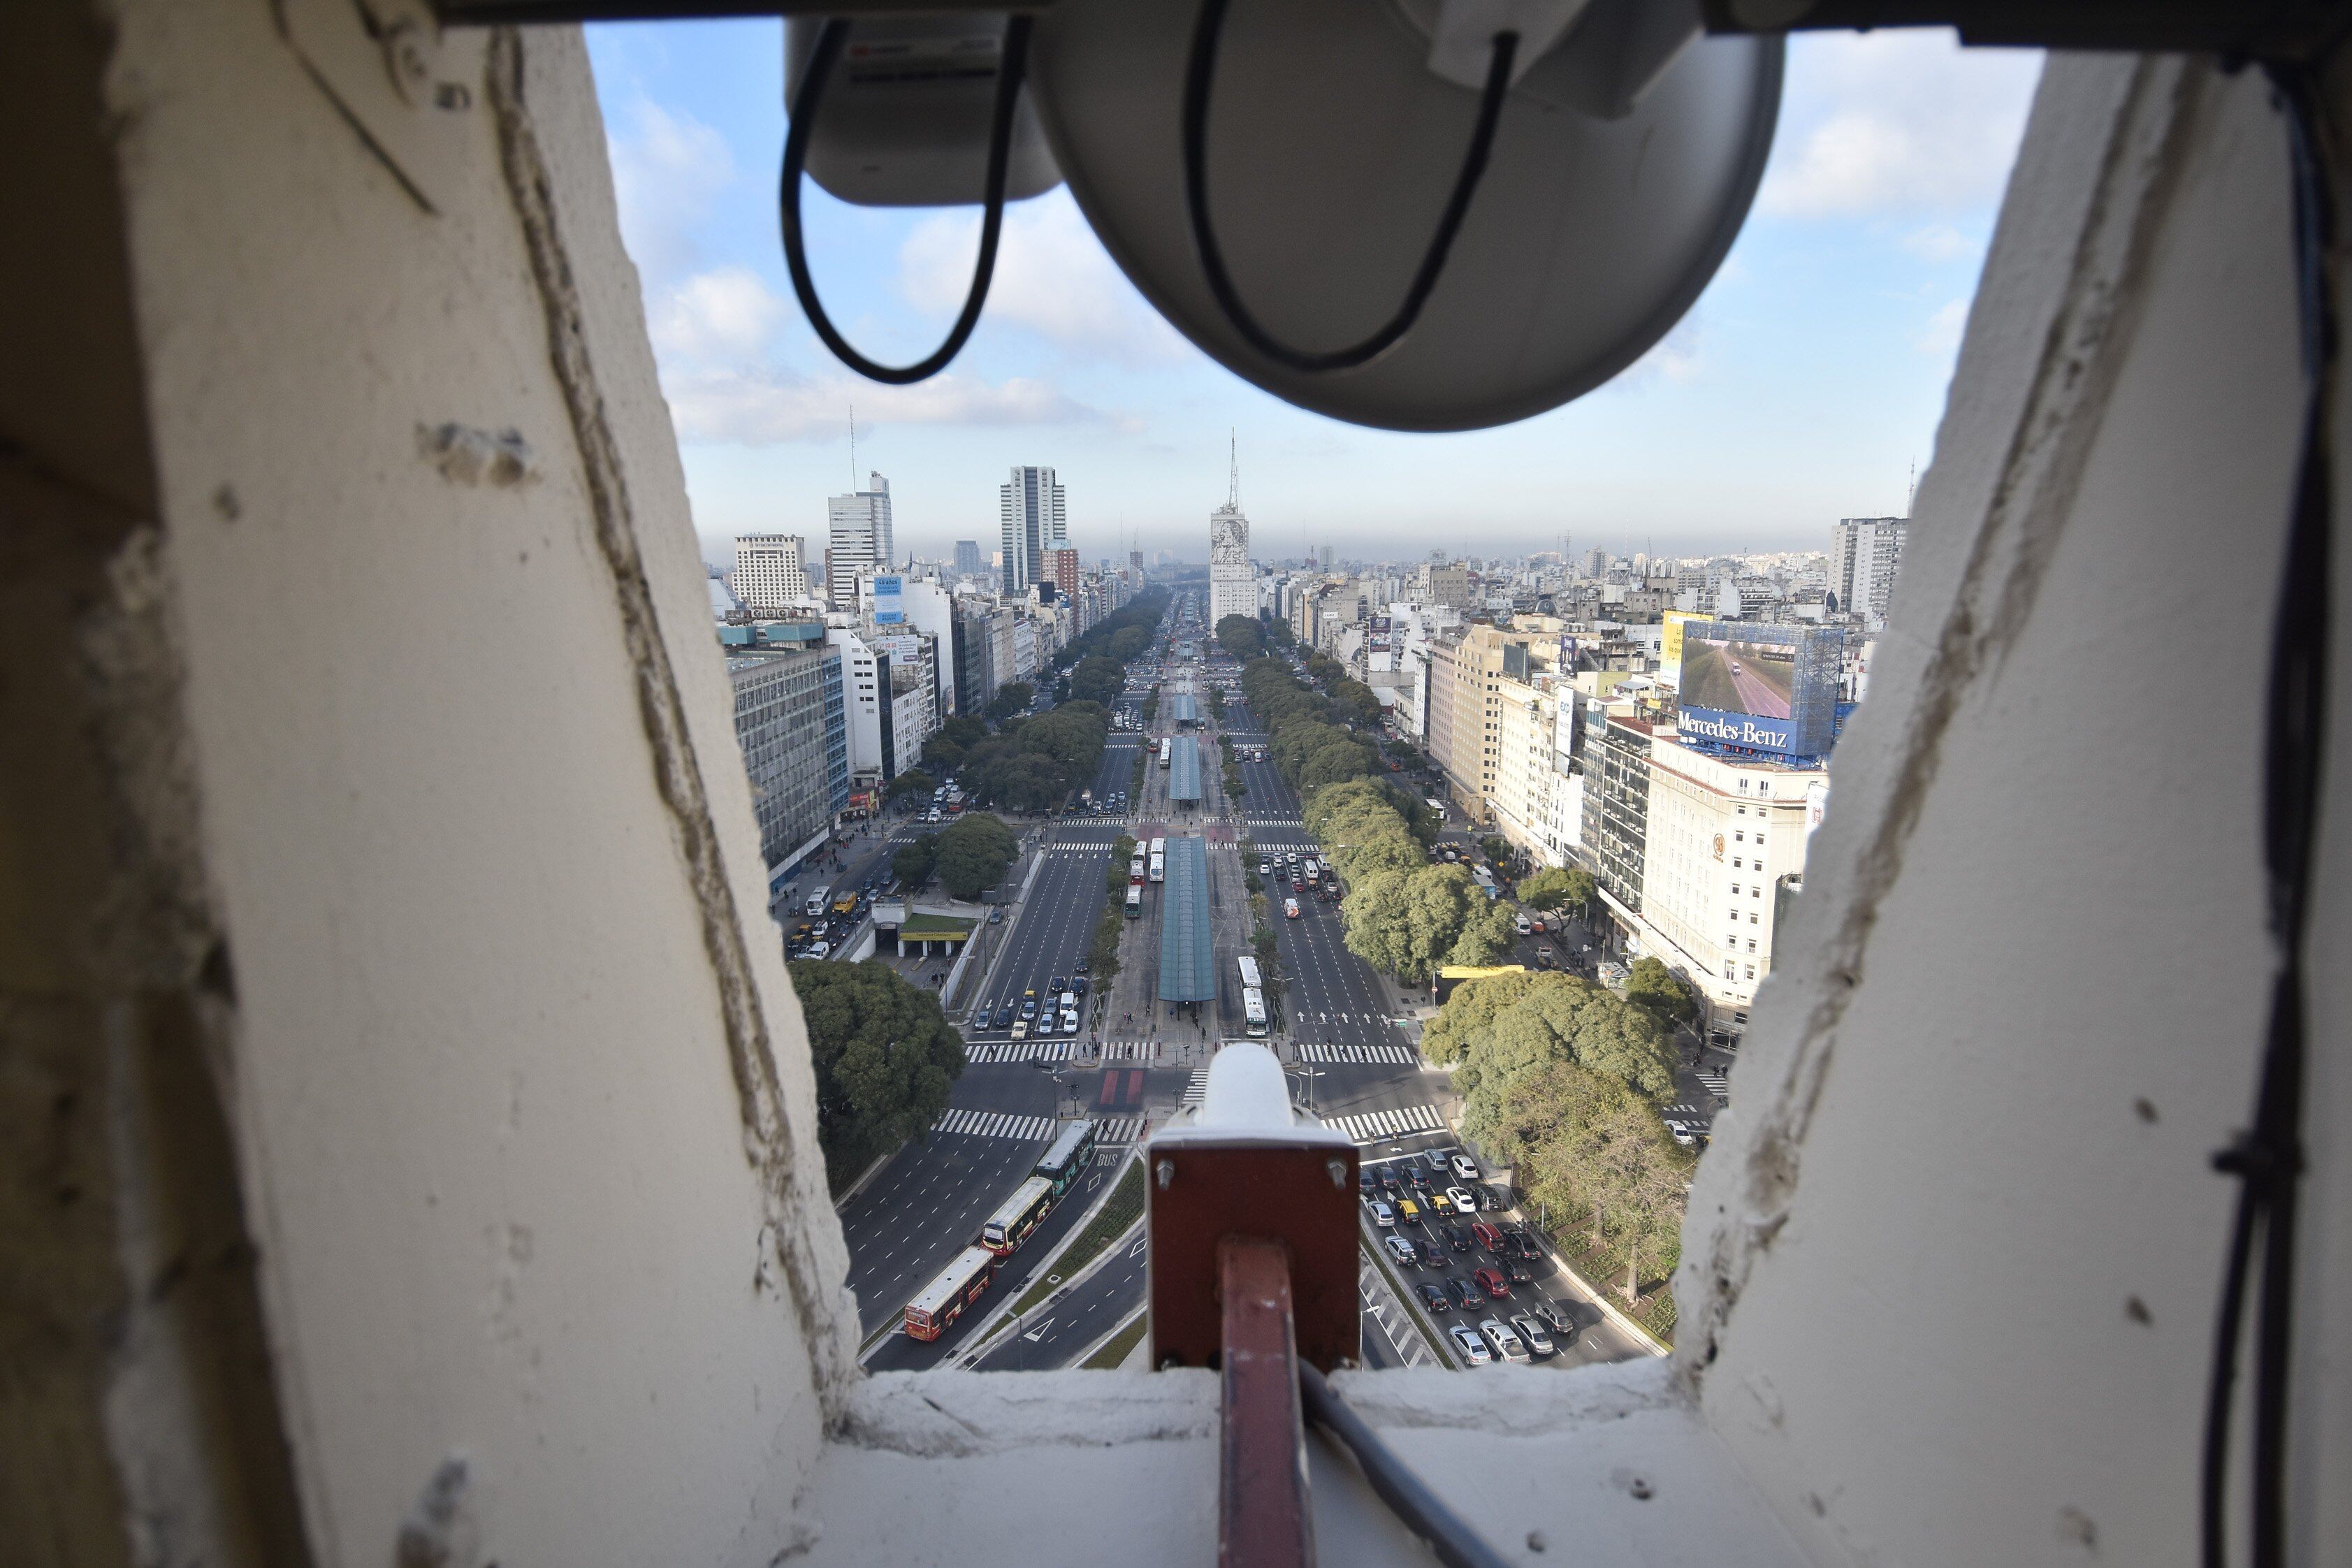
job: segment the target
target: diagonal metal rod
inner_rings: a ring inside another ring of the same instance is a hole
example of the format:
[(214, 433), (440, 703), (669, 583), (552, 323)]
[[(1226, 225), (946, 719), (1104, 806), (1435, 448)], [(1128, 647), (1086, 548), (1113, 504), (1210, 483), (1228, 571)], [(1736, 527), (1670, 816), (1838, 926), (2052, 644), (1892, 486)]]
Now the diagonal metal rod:
[(1287, 1252), (1278, 1241), (1227, 1237), (1218, 1247), (1223, 1331), (1223, 1421), (1221, 1452), (1219, 1552), (1220, 1568), (1312, 1568), (1315, 1558)]

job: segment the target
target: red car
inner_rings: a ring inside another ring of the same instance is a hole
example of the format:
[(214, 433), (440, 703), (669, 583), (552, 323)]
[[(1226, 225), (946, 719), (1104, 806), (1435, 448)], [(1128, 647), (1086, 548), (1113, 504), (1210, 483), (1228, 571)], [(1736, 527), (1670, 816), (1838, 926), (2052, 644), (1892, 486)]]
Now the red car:
[(1510, 1293), (1510, 1283), (1500, 1271), (1492, 1268), (1481, 1268), (1475, 1271), (1473, 1277), (1475, 1282), (1491, 1299), (1507, 1299)]
[(1495, 1226), (1484, 1220), (1477, 1220), (1471, 1227), (1473, 1236), (1479, 1246), (1490, 1252), (1500, 1253), (1503, 1249), (1503, 1241), (1499, 1231)]

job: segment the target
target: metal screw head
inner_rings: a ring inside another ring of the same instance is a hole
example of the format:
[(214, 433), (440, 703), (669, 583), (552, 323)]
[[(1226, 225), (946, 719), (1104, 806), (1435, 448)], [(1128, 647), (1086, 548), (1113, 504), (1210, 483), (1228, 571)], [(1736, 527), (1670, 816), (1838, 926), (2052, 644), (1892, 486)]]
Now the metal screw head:
[(1345, 1161), (1334, 1157), (1327, 1163), (1327, 1171), (1335, 1187), (1344, 1187), (1346, 1177)]
[(1163, 1191), (1171, 1186), (1174, 1173), (1172, 1161), (1163, 1160), (1158, 1163), (1156, 1169), (1156, 1177), (1159, 1185)]

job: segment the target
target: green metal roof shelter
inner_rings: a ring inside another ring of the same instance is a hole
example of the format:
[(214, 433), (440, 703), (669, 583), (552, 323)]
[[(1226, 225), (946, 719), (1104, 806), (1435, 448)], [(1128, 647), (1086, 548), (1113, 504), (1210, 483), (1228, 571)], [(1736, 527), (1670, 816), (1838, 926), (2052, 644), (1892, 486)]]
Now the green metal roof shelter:
[(1204, 841), (1196, 836), (1168, 839), (1161, 920), (1161, 946), (1157, 993), (1161, 1002), (1207, 1002), (1217, 997), (1217, 979), (1213, 941), (1208, 864)]

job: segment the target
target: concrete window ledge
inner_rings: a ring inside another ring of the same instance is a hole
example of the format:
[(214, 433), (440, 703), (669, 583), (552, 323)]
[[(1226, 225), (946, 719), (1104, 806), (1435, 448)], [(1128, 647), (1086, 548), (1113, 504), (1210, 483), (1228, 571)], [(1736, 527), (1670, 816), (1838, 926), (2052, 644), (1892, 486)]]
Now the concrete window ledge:
[[(787, 1561), (830, 1566), (1021, 1562), (1041, 1568), (1087, 1568), (1105, 1563), (1197, 1568), (1216, 1559), (1219, 1383), (1211, 1373), (925, 1373), (876, 1375), (851, 1394), (841, 1436), (827, 1445), (800, 1510), (814, 1538), (789, 1545)], [(1667, 1363), (1654, 1361), (1559, 1373), (1506, 1366), (1465, 1374), (1433, 1370), (1341, 1373), (1333, 1385), (1509, 1560), (1531, 1564), (1736, 1562), (1755, 1568), (1807, 1562), (1671, 1380)], [(1309, 1434), (1310, 1475), (1319, 1559), (1354, 1568), (1428, 1563), (1429, 1554), (1400, 1527), (1340, 1450)]]

